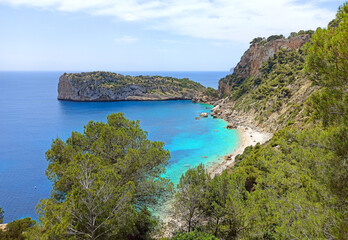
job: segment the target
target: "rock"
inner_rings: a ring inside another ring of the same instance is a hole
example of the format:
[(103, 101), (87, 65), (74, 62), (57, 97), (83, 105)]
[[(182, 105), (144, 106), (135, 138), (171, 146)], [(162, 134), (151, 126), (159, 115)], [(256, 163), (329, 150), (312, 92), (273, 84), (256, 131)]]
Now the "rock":
[(207, 158), (207, 156), (202, 156), (202, 158)]
[(220, 109), (220, 105), (217, 105), (211, 109), (211, 112), (214, 112)]
[[(169, 100), (184, 99), (191, 100), (206, 91), (205, 87), (198, 83), (189, 80), (154, 76), (143, 76), (131, 77), (109, 72), (89, 72), (85, 73), (65, 73), (59, 78), (58, 89), (58, 100), (81, 101), (123, 101), (138, 100), (142, 101), (163, 100)], [(188, 86), (182, 89), (182, 81)]]
[(225, 128), (230, 129), (236, 129), (237, 127), (237, 125), (233, 123), (228, 123), (227, 127)]
[[(215, 100), (216, 102), (216, 98), (209, 96), (205, 95), (205, 93), (201, 93), (199, 94), (194, 96), (194, 98), (192, 98), (192, 102), (197, 103), (208, 103), (210, 104), (214, 102)], [(208, 107), (206, 107), (206, 109), (211, 109)]]
[(208, 117), (208, 113), (203, 112), (203, 113), (200, 114), (200, 117)]
[(310, 40), (310, 34), (305, 34), (303, 35), (299, 35), (295, 37), (287, 39), (280, 39), (272, 40), (264, 44), (252, 44), (249, 48), (244, 54), (241, 58), (240, 62), (236, 66), (232, 74), (228, 75), (220, 80), (219, 83), (218, 89), (220, 96), (222, 96), (229, 93), (234, 85), (238, 85), (246, 79), (255, 76), (260, 66), (271, 57), (278, 52), (283, 48), (292, 49), (298, 49)]
[(196, 120), (200, 120), (200, 117), (195, 117)]

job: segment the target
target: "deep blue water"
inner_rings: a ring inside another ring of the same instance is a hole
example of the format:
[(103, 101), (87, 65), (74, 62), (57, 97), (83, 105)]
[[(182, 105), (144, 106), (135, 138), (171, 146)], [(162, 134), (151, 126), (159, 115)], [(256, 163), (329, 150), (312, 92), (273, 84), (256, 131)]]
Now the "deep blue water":
[[(171, 157), (168, 167), (167, 176), (176, 184), (182, 173), (186, 171), (189, 167), (193, 167), (203, 162), (209, 165), (216, 163), (219, 157), (232, 151), (238, 143), (238, 137), (236, 131), (225, 129), (226, 123), (222, 120), (210, 118), (194, 120), (202, 112), (209, 111), (208, 106), (203, 104), (195, 104), (189, 101), (121, 102), (111, 102), (89, 103), (59, 101), (56, 99), (58, 79), (62, 72), (0, 72), (0, 205), (5, 211), (5, 222), (28, 216), (36, 218), (35, 207), (40, 199), (48, 197), (51, 187), (50, 183), (44, 174), (47, 164), (45, 157), (45, 153), (50, 147), (52, 139), (59, 137), (65, 140), (74, 131), (82, 131), (83, 127), (89, 120), (100, 121), (105, 121), (107, 115), (113, 112), (123, 112), (127, 118), (134, 120), (140, 120), (141, 127), (148, 132), (150, 140), (165, 141), (165, 149), (170, 149)], [(220, 78), (225, 76), (229, 72), (120, 72), (131, 75), (156, 75), (180, 77), (186, 77), (199, 82), (206, 86), (217, 87), (217, 83)]]

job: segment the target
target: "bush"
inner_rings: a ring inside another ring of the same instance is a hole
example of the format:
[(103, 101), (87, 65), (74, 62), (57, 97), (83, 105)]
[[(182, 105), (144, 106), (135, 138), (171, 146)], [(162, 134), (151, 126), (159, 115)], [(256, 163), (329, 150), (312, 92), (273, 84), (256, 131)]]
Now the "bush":
[(28, 217), (26, 218), (14, 221), (8, 224), (5, 232), (0, 233), (0, 239), (16, 240), (24, 240), (25, 238), (23, 235), (24, 232), (35, 225), (36, 221), (32, 220), (30, 220), (32, 219)]
[(217, 240), (219, 239), (210, 234), (206, 233), (204, 233), (196, 231), (191, 231), (193, 232), (184, 233), (176, 235), (172, 240)]

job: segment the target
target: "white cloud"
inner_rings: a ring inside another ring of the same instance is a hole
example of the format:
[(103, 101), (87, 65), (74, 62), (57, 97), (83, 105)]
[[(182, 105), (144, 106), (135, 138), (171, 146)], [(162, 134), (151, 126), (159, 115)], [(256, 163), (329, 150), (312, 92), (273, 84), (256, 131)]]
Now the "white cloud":
[[(267, 36), (273, 34), (286, 34), (292, 31), (314, 29), (319, 26), (325, 26), (334, 16), (335, 12), (320, 7), (315, 3), (322, 2), (328, 2), (331, 0), (321, 0), (317, 1), (309, 0), (307, 2), (294, 0), (183, 0), (0, 0), (1, 2), (17, 6), (23, 5), (37, 7), (73, 12), (81, 11), (96, 15), (111, 16), (123, 21), (140, 21), (147, 24), (147, 28), (170, 32), (181, 35), (214, 40), (228, 40), (247, 41), (256, 36)], [(118, 40), (128, 42), (137, 41), (130, 37)]]
[(133, 43), (137, 41), (139, 39), (129, 36), (124, 36), (122, 37), (113, 39), (116, 41), (114, 42), (121, 43)]

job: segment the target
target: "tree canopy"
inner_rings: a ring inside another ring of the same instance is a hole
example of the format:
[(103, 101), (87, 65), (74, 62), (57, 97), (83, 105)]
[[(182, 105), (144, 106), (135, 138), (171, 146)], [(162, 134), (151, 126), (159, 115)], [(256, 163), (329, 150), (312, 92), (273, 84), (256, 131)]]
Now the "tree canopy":
[[(286, 127), (275, 133), (272, 139), (265, 144), (247, 148), (242, 155), (237, 156), (235, 166), (212, 179), (205, 175), (204, 166), (192, 169), (183, 175), (177, 190), (176, 206), (180, 206), (178, 216), (193, 216), (194, 224), (190, 226), (187, 219), (181, 230), (185, 231), (199, 231), (214, 235), (220, 239), (346, 239), (348, 235), (348, 164), (347, 90), (348, 54), (348, 4), (344, 4), (338, 11), (336, 19), (330, 23), (327, 29), (319, 29), (314, 33), (312, 42), (306, 46), (306, 68), (307, 74), (300, 77), (308, 77), (318, 86), (316, 92), (310, 96), (306, 103), (309, 118), (305, 121)], [(263, 74), (272, 75), (284, 79), (274, 66), (264, 64), (259, 71)], [(266, 63), (289, 56), (293, 59), (288, 53), (282, 52)], [(281, 84), (265, 80), (265, 84), (273, 84), (279, 88)]]
[[(132, 236), (133, 232), (139, 231), (145, 237), (144, 229), (151, 230), (150, 224), (155, 223), (151, 214), (147, 209), (154, 209), (162, 203), (171, 192), (172, 186), (169, 180), (162, 177), (170, 155), (168, 151), (163, 149), (164, 144), (160, 142), (153, 142), (147, 139), (147, 133), (139, 128), (139, 121), (131, 121), (126, 119), (122, 113), (108, 115), (106, 123), (90, 121), (84, 128), (84, 133), (74, 132), (65, 142), (58, 138), (53, 141), (51, 148), (46, 153), (49, 164), (46, 174), (53, 184), (53, 189), (50, 198), (42, 200), (38, 206), (41, 222), (44, 228), (44, 237), (59, 239), (81, 238), (86, 239), (126, 239)], [(148, 226), (143, 226), (141, 222)]]
[(307, 48), (308, 55), (306, 61), (306, 68), (307, 72), (314, 84), (321, 86), (323, 88), (313, 95), (309, 102), (309, 109), (313, 114), (313, 118), (323, 120), (324, 127), (325, 126), (343, 121), (348, 122), (348, 98), (347, 94), (348, 78), (348, 4), (346, 3), (340, 7), (335, 20), (331, 21), (326, 29), (318, 28), (313, 36), (312, 41)]

